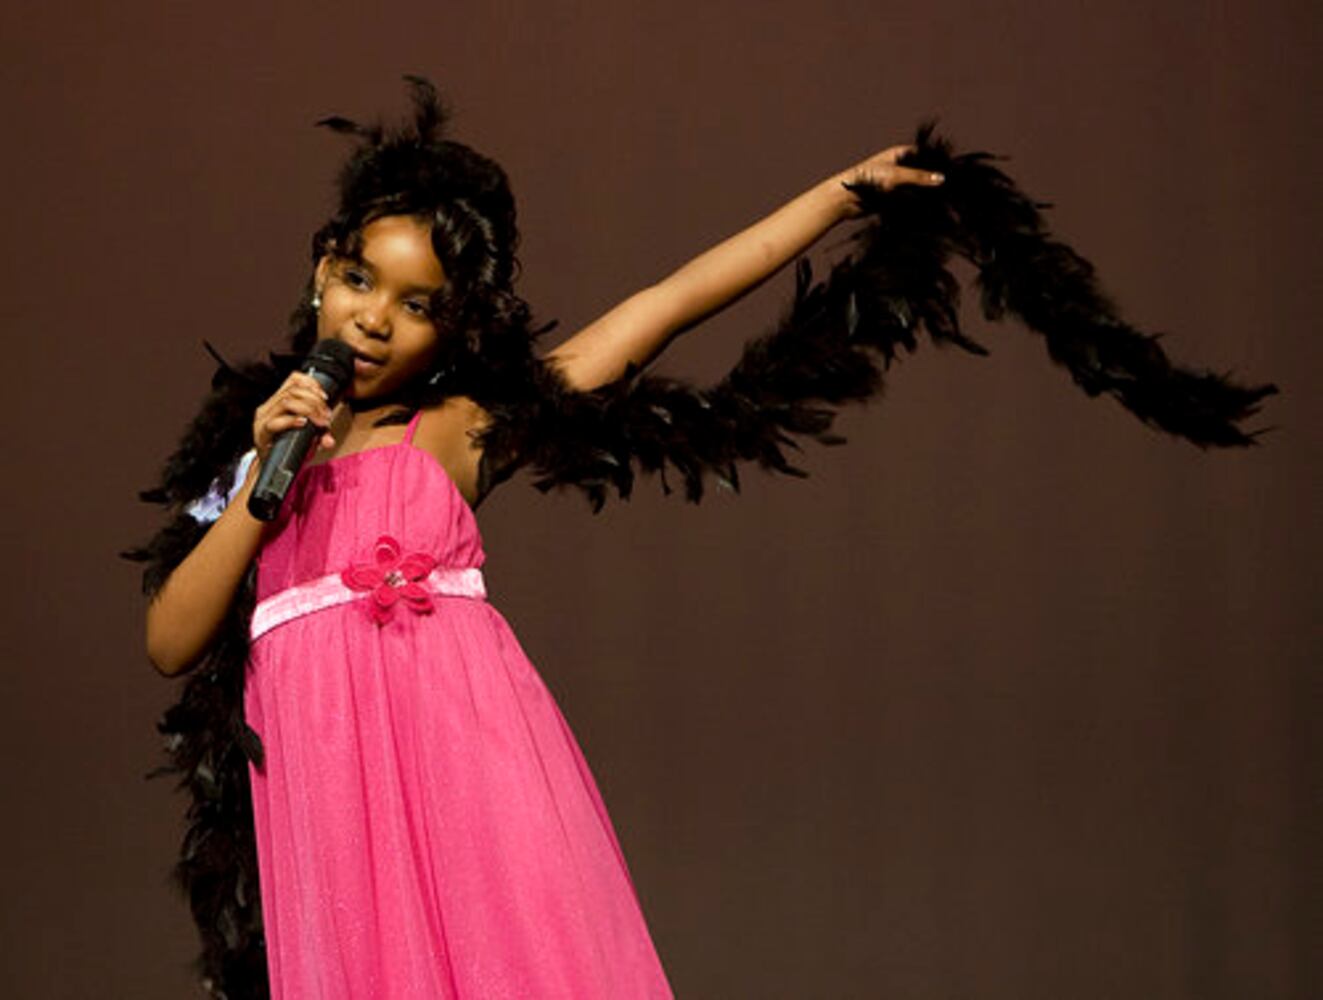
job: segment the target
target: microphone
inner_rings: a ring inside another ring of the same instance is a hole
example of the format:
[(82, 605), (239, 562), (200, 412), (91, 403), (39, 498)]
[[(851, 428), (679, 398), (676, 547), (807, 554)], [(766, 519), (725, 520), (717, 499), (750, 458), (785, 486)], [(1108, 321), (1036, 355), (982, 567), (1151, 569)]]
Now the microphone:
[[(248, 509), (253, 516), (262, 521), (274, 521), (289, 488), (314, 442), (326, 431), (310, 422), (302, 426), (289, 429), (277, 436), (259, 472), (258, 477), (248, 501)], [(316, 343), (300, 367), (301, 372), (311, 375), (327, 393), (329, 405), (333, 407), (352, 380), (354, 355), (352, 349), (340, 340), (324, 339)]]

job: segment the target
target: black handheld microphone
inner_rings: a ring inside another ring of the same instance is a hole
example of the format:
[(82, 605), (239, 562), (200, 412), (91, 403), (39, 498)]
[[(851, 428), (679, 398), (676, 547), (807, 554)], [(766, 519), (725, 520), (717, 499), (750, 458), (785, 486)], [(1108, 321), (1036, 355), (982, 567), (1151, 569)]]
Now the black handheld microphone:
[[(313, 443), (326, 430), (310, 423), (284, 431), (275, 440), (266, 459), (262, 463), (256, 482), (248, 501), (248, 509), (253, 516), (262, 521), (274, 520), (292, 482), (303, 463)], [(352, 380), (354, 357), (352, 349), (341, 341), (325, 339), (315, 344), (300, 368), (301, 372), (311, 375), (327, 393), (329, 405), (333, 407)]]

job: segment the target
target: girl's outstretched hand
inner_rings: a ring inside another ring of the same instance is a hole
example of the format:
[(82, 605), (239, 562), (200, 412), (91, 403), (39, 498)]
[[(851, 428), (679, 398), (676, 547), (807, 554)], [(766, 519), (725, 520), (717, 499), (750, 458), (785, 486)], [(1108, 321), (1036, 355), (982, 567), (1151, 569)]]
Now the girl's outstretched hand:
[[(885, 191), (903, 184), (912, 184), (931, 187), (942, 185), (945, 177), (939, 173), (898, 165), (897, 160), (908, 153), (916, 152), (917, 147), (911, 144), (894, 146), (872, 156), (837, 175), (835, 179), (842, 184), (865, 182), (873, 184)], [(850, 197), (846, 217), (855, 217), (860, 213), (857, 199)]]
[[(276, 437), (284, 431), (304, 425), (310, 421), (320, 427), (329, 428), (333, 420), (326, 393), (312, 376), (301, 372), (293, 372), (270, 398), (258, 407), (255, 413), (253, 428), (253, 441), (259, 460), (265, 460)], [(319, 438), (319, 448), (334, 448), (335, 440), (329, 430)]]

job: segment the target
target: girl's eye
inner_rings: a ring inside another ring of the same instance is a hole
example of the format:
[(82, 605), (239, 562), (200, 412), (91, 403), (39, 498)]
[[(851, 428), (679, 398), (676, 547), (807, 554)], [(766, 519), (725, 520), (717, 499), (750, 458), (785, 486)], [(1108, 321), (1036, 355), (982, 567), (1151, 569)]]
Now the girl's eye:
[(355, 289), (360, 289), (368, 287), (369, 283), (368, 276), (363, 271), (353, 268), (349, 268), (344, 271), (343, 277), (344, 283)]
[(423, 319), (430, 318), (430, 308), (429, 304), (421, 300), (411, 299), (404, 301), (403, 306), (404, 310), (412, 316)]

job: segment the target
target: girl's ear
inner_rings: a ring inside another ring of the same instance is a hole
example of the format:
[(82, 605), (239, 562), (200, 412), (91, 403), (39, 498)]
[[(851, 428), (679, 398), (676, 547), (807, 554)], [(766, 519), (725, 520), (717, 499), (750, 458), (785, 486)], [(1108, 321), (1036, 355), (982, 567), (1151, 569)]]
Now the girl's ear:
[(323, 291), (329, 279), (331, 264), (331, 260), (329, 255), (323, 255), (318, 261), (315, 267), (314, 274), (314, 291), (319, 294)]

